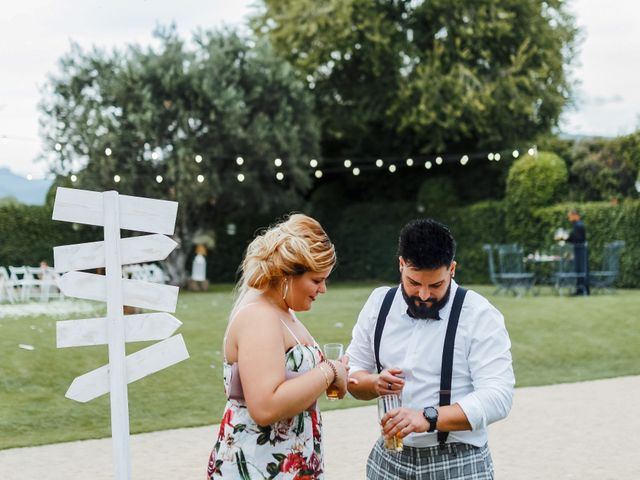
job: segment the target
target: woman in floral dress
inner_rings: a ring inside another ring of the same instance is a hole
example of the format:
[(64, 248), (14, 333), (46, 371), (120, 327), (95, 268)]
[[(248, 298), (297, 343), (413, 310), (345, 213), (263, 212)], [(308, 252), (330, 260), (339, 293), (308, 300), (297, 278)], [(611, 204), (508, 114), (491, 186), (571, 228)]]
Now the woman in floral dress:
[(329, 386), (339, 387), (341, 399), (346, 392), (348, 368), (344, 363), (325, 360), (318, 345), (293, 312), (309, 310), (319, 294), (326, 292), (326, 280), (336, 262), (334, 247), (318, 222), (308, 216), (296, 214), (262, 233), (250, 243), (241, 266), (242, 274), (238, 289), (238, 295), (224, 339), (224, 383), (228, 399), (216, 442), (208, 463), (207, 479), (232, 478), (246, 479), (307, 480), (324, 478), (321, 417), (315, 402)]

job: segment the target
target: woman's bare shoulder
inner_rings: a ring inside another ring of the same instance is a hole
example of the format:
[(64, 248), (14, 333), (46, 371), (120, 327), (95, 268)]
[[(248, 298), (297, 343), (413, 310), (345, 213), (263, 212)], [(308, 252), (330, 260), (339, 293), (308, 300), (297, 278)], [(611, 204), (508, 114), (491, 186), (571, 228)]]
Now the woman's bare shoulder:
[(252, 331), (261, 331), (265, 329), (271, 330), (274, 326), (278, 326), (280, 316), (276, 308), (264, 302), (256, 302), (247, 305), (238, 310), (231, 326), (237, 332), (243, 332), (247, 330)]

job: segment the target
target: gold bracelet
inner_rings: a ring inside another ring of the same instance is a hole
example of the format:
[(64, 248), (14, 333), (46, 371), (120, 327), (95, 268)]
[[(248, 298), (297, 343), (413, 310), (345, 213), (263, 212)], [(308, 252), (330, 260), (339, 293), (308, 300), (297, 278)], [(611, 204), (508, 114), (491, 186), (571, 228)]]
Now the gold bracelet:
[(334, 377), (333, 376), (333, 381), (332, 383), (336, 381), (338, 377), (337, 370), (335, 366), (331, 361), (325, 360), (324, 359), (324, 363), (326, 363), (331, 369), (333, 373)]
[(325, 378), (326, 384), (326, 386), (328, 389), (331, 384), (331, 382), (328, 375), (326, 371), (323, 367), (322, 363), (321, 362), (318, 366), (319, 368), (322, 372)]

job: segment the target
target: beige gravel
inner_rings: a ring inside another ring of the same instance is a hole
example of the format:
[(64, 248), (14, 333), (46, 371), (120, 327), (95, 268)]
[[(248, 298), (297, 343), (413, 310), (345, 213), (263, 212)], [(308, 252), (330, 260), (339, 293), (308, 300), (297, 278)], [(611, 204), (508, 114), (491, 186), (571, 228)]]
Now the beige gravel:
[[(570, 384), (516, 389), (513, 410), (507, 419), (491, 426), (490, 443), (498, 479), (519, 480), (606, 479), (640, 479), (640, 416), (637, 411), (640, 400), (640, 376), (635, 376)], [(0, 480), (44, 479), (49, 480), (112, 479), (110, 438), (0, 451)], [(217, 426), (155, 432), (131, 436), (132, 479), (139, 480), (172, 480), (203, 479), (207, 458), (217, 431)], [(328, 412), (323, 415), (326, 451), (326, 479), (364, 479), (364, 468), (367, 455), (378, 434), (377, 415), (374, 407), (366, 407)]]

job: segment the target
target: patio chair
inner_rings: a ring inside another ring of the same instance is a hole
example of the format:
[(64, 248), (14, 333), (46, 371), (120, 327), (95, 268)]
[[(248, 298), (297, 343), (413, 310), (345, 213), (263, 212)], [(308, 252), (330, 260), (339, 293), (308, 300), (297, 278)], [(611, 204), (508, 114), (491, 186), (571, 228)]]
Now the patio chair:
[(590, 273), (590, 278), (591, 284), (594, 289), (613, 291), (615, 291), (615, 285), (619, 272), (619, 263), (620, 253), (625, 246), (625, 242), (619, 240), (605, 244), (603, 252), (603, 257), (602, 270), (594, 271)]
[(498, 293), (506, 287), (500, 280), (499, 274), (496, 271), (494, 257), (494, 246), (490, 244), (484, 244), (483, 249), (487, 254), (488, 258), (488, 262), (489, 276), (491, 282), (496, 288), (494, 294)]
[(569, 293), (573, 293), (576, 289), (578, 280), (586, 277), (586, 272), (576, 272), (574, 260), (574, 248), (572, 244), (566, 244), (562, 245), (557, 245), (552, 248), (553, 254), (559, 258), (556, 264), (556, 270), (552, 276), (553, 287), (557, 294), (562, 295), (565, 290)]
[(517, 244), (497, 244), (496, 249), (498, 254), (499, 272), (500, 283), (504, 285), (505, 290), (516, 295), (528, 292), (535, 284), (535, 274), (530, 272), (526, 272), (524, 268), (524, 255), (522, 247)]

